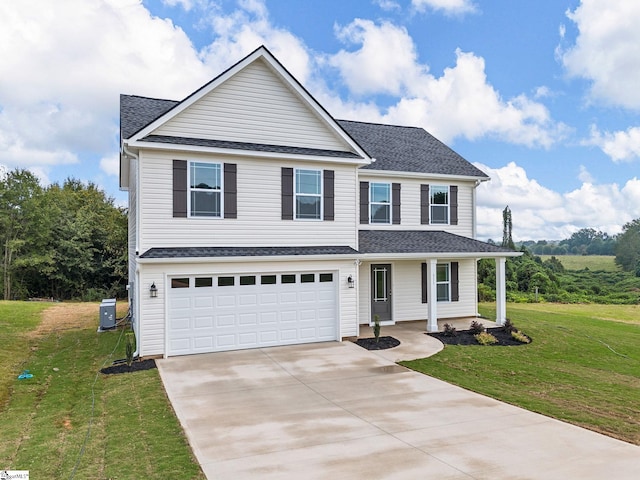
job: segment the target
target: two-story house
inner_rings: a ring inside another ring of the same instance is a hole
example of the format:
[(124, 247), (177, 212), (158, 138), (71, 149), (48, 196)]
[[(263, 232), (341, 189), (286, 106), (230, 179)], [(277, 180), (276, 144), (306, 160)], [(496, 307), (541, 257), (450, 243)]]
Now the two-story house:
[(129, 256), (130, 298), (139, 355), (176, 355), (336, 340), (359, 335), (360, 325), (369, 325), (377, 315), (382, 324), (424, 319), (425, 330), (436, 331), (438, 319), (475, 316), (477, 312), (476, 262), (481, 258), (495, 258), (497, 267), (497, 322), (505, 320), (505, 258), (517, 253), (475, 240), (475, 188), (489, 177), (421, 128), (335, 120), (265, 47), (261, 47), (180, 102), (127, 95), (121, 96), (121, 134), (120, 185), (129, 194)]

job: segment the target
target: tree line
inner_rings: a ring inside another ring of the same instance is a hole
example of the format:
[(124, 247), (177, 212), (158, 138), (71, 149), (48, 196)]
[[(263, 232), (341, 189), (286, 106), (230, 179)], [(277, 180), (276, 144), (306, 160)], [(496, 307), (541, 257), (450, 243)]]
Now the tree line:
[(116, 206), (113, 199), (93, 183), (84, 183), (73, 178), (44, 187), (32, 173), (24, 169), (15, 169), (0, 175), (0, 243), (2, 254), (0, 285), (3, 299), (52, 298), (59, 300), (92, 300), (125, 295), (127, 276), (127, 209)]
[[(544, 261), (524, 244), (520, 245), (521, 256), (507, 259), (506, 266), (506, 277), (507, 297), (509, 301), (524, 302), (543, 300), (553, 302), (576, 303), (640, 304), (640, 218), (624, 225), (622, 233), (615, 237), (612, 252), (615, 256), (615, 261), (621, 270), (617, 272), (591, 271), (587, 269), (579, 271), (566, 271), (561, 262), (553, 255)], [(495, 299), (495, 261), (483, 258), (478, 264), (478, 293), (481, 301), (490, 301)], [(583, 229), (572, 236), (564, 245), (584, 247), (593, 244), (593, 240), (609, 241), (610, 237), (591, 229)]]
[(538, 255), (615, 255), (615, 251), (617, 242), (617, 236), (612, 236), (604, 232), (596, 230), (592, 228), (584, 228), (572, 234), (570, 238), (559, 241), (550, 241), (546, 240), (534, 241), (525, 241), (520, 243), (521, 246), (525, 246), (531, 252)]

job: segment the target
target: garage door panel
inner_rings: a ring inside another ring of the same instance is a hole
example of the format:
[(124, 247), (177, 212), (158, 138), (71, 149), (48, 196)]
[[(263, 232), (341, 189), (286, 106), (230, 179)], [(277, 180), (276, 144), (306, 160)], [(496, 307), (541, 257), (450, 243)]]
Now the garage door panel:
[(209, 308), (213, 307), (213, 296), (214, 295), (210, 294), (207, 296), (199, 295), (194, 298), (194, 308)]
[(258, 304), (258, 296), (255, 294), (244, 294), (239, 296), (238, 306), (245, 306), (249, 305), (254, 306)]
[(243, 333), (238, 335), (238, 342), (240, 347), (253, 347), (257, 345), (258, 341), (258, 335), (254, 331), (249, 333)]
[(278, 315), (276, 311), (271, 311), (273, 312), (262, 312), (260, 315), (260, 323), (261, 325), (265, 325), (274, 324), (278, 322)]
[(218, 335), (216, 336), (217, 346), (222, 348), (235, 346), (237, 342), (235, 334), (232, 334), (228, 335)]
[(177, 318), (173, 319), (172, 324), (173, 329), (178, 331), (181, 330), (185, 330), (187, 331), (191, 329), (191, 318)]
[(210, 336), (199, 336), (194, 338), (194, 347), (199, 350), (213, 348), (214, 344), (214, 339), (213, 335), (208, 335)]
[(226, 327), (235, 325), (235, 321), (236, 319), (235, 315), (231, 314), (232, 315), (218, 315), (215, 317), (216, 319), (215, 323), (217, 327)]
[(235, 295), (221, 294), (216, 294), (215, 299), (216, 297), (216, 303), (218, 307), (231, 307), (236, 305), (236, 299)]
[(209, 329), (213, 327), (214, 323), (214, 321), (213, 316), (207, 316), (203, 317), (196, 317), (194, 320), (194, 328), (197, 329)]
[(255, 313), (251, 313), (247, 314), (242, 314), (238, 315), (238, 325), (243, 326), (254, 326), (258, 324), (257, 319), (258, 315)]
[[(212, 286), (194, 288), (193, 276), (189, 288), (169, 289), (169, 355), (177, 355), (291, 344), (336, 340), (338, 331), (336, 282), (332, 281), (319, 282), (320, 272), (313, 274), (314, 282), (301, 282), (303, 275), (306, 280), (312, 277), (308, 274), (282, 272), (277, 274), (255, 274), (256, 283), (241, 285), (239, 275), (226, 275), (221, 283), (216, 276), (212, 274)], [(288, 281), (295, 279), (295, 283), (281, 283), (286, 276)], [(326, 275), (322, 278), (337, 278), (337, 274)]]

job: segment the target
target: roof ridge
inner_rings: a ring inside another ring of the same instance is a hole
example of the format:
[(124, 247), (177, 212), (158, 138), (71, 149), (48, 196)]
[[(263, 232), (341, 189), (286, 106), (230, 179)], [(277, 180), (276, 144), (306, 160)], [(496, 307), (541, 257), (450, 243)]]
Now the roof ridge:
[(171, 102), (179, 102), (179, 100), (174, 100), (155, 97), (152, 97), (140, 95), (130, 94), (122, 94), (121, 92), (120, 96), (123, 97), (133, 97), (148, 100), (160, 101)]
[(423, 127), (417, 126), (401, 125), (384, 123), (374, 122), (358, 121), (354, 120), (336, 119), (337, 122), (345, 122), (371, 125), (384, 126), (400, 128), (404, 128), (417, 129), (427, 131)]

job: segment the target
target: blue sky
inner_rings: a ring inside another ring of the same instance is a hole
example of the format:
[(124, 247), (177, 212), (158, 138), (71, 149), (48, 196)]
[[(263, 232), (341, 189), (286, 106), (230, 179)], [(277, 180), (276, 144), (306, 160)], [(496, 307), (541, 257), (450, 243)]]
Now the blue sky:
[(640, 217), (640, 34), (640, 2), (621, 0), (353, 0), (56, 0), (0, 2), (0, 169), (29, 168), (46, 183), (60, 181), (70, 176), (98, 184), (123, 205), (127, 195), (117, 187), (118, 131), (118, 93), (126, 93), (179, 100), (264, 43), (336, 118), (421, 126), (488, 173), (493, 179), (478, 190), (478, 237), (501, 239), (501, 210), (508, 204), (513, 211), (514, 239), (562, 239), (581, 228), (595, 228), (615, 235), (627, 221)]

